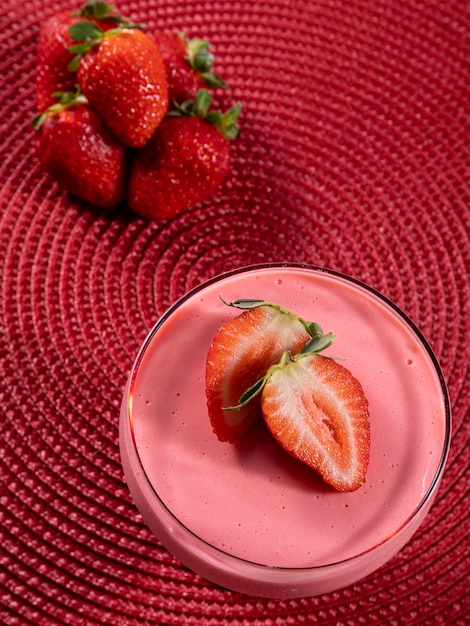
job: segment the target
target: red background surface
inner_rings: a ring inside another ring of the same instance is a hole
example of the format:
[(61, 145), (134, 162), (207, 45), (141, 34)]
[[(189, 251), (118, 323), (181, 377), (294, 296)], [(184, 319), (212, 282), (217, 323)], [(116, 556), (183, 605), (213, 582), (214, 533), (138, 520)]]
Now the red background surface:
[[(151, 0), (119, 3), (120, 10), (149, 27), (207, 37), (215, 48), (218, 72), (231, 86), (219, 99), (224, 108), (241, 99), (243, 135), (234, 146), (231, 176), (216, 197), (167, 223), (151, 223), (134, 215), (126, 206), (103, 211), (71, 197), (50, 180), (37, 162), (30, 120), (34, 112), (35, 47), (40, 21), (71, 4), (0, 0), (1, 129), (0, 212), (0, 618), (4, 624), (269, 626), (288, 624), (360, 625), (469, 624), (469, 437), (470, 269), (469, 4), (462, 1), (275, 0), (271, 2)], [(446, 473), (434, 507), (411, 542), (385, 566), (354, 586), (323, 596), (293, 601), (277, 601), (243, 596), (216, 587), (186, 569), (153, 538), (133, 505), (123, 477), (118, 448), (118, 415), (123, 385), (140, 344), (161, 313), (186, 290), (223, 271), (265, 261), (295, 261), (327, 266), (365, 281), (395, 301), (423, 331), (443, 366), (453, 406), (453, 441)]]

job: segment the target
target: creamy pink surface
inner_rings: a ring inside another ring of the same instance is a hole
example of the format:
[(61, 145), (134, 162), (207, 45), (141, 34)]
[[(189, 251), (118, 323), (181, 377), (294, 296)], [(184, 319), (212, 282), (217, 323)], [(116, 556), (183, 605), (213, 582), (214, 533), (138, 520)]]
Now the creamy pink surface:
[[(277, 268), (233, 276), (205, 288), (186, 300), (161, 326), (144, 353), (131, 386), (130, 409), (135, 442), (144, 471), (157, 494), (177, 519), (202, 539), (225, 552), (256, 563), (284, 567), (310, 567), (336, 562), (367, 551), (396, 533), (417, 508), (433, 482), (442, 459), (445, 434), (445, 410), (442, 386), (431, 359), (405, 321), (378, 297), (343, 278), (308, 270)], [(240, 298), (260, 298), (276, 302), (336, 333), (338, 339), (324, 354), (345, 359), (341, 362), (360, 380), (369, 401), (371, 428), (371, 454), (366, 483), (358, 491), (342, 494), (325, 485), (315, 472), (290, 457), (269, 436), (262, 423), (242, 445), (221, 444), (212, 432), (207, 413), (204, 380), (206, 354), (214, 334), (225, 321), (240, 312), (220, 302), (219, 293), (228, 301)], [(141, 511), (147, 519), (152, 511)]]

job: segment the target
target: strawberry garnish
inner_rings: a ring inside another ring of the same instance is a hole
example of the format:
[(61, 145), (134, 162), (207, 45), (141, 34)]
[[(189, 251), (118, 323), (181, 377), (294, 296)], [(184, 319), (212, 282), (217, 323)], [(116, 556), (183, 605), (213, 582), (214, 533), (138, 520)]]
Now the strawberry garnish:
[(260, 300), (236, 300), (228, 305), (245, 310), (240, 315), (226, 322), (217, 332), (208, 352), (206, 366), (206, 390), (208, 410), (213, 430), (221, 441), (234, 442), (241, 439), (251, 428), (261, 415), (260, 406), (256, 399), (235, 411), (224, 408), (238, 405), (242, 393), (262, 377), (273, 363), (277, 363), (285, 350), (298, 351), (308, 339), (314, 337), (328, 345), (334, 340), (333, 334), (324, 335), (317, 324), (307, 322), (300, 317), (276, 304)]
[(127, 150), (110, 131), (95, 112), (86, 105), (86, 99), (79, 92), (56, 93), (57, 102), (35, 118), (33, 123), (37, 130), (37, 146), (39, 159), (49, 174), (65, 189), (81, 198), (99, 206), (108, 207), (114, 206), (124, 199), (127, 173)]
[(146, 33), (142, 32), (143, 25), (128, 22), (105, 31), (98, 25), (85, 20), (72, 25), (69, 29), (70, 36), (76, 43), (68, 48), (75, 56), (68, 68), (77, 71), (78, 84), (92, 107), (97, 111), (108, 126), (123, 143), (132, 148), (139, 148), (145, 145), (161, 122), (166, 113), (168, 105), (168, 94), (165, 69), (161, 56), (154, 42)]
[(226, 83), (216, 74), (212, 70), (214, 62), (214, 57), (209, 43), (203, 39), (188, 39), (184, 33), (175, 34), (171, 33), (154, 33), (156, 43), (165, 65), (170, 102), (176, 102), (180, 104), (187, 100), (193, 100), (200, 88), (226, 88)]
[(134, 211), (145, 217), (156, 220), (169, 219), (207, 199), (218, 189), (229, 173), (231, 158), (229, 140), (236, 137), (239, 131), (237, 122), (241, 106), (236, 105), (224, 113), (210, 110), (211, 98), (207, 90), (203, 89), (199, 91), (194, 101), (186, 101), (168, 114), (145, 147), (134, 153), (129, 182), (128, 199), (129, 204)]
[(339, 491), (354, 491), (364, 483), (369, 457), (370, 428), (369, 423), (368, 403), (360, 384), (346, 368), (336, 360), (319, 354), (318, 344), (314, 340), (307, 343), (298, 354), (293, 356), (289, 351), (284, 352), (279, 363), (269, 368), (266, 374), (241, 396), (239, 405), (232, 408), (234, 412), (245, 411), (251, 402), (260, 396), (263, 416), (268, 428), (281, 446), (293, 456), (317, 471), (325, 481)]

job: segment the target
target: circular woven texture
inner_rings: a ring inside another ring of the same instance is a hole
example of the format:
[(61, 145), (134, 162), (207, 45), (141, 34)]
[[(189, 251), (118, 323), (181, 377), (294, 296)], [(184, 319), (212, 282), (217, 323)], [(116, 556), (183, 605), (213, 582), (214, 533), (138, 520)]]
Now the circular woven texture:
[[(212, 199), (166, 223), (149, 222), (134, 215), (127, 206), (103, 211), (64, 193), (42, 170), (36, 155), (30, 119), (34, 113), (35, 49), (40, 22), (54, 13), (70, 7), (70, 2), (0, 0), (1, 75), (0, 294), (1, 435), (0, 440), (0, 621), (5, 624), (267, 626), (287, 624), (357, 625), (362, 624), (468, 624), (469, 495), (470, 219), (470, 173), (469, 102), (470, 16), (466, 2), (431, 0), (314, 0), (232, 1), (137, 0), (117, 3), (121, 12), (158, 29), (206, 37), (214, 46), (217, 72), (230, 84), (218, 101), (225, 108), (239, 100), (243, 103), (242, 136), (232, 145), (233, 165), (229, 179)], [(444, 481), (428, 517), (408, 545), (385, 566), (352, 587), (323, 596), (293, 601), (276, 601), (244, 596), (214, 586), (188, 570), (159, 544), (135, 510), (123, 477), (118, 448), (118, 415), (124, 383), (143, 338), (166, 308), (191, 287), (226, 270), (265, 261), (293, 261), (327, 266), (365, 281), (395, 301), (424, 332), (443, 367), (453, 406), (453, 442)]]

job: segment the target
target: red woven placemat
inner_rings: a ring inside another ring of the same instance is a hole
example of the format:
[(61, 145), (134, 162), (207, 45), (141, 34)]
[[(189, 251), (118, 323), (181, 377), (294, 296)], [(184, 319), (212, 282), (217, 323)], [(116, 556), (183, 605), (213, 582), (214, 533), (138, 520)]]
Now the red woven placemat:
[[(463, 1), (276, 0), (272, 2), (159, 0), (119, 2), (121, 11), (156, 28), (206, 37), (214, 44), (218, 70), (231, 86), (221, 99), (223, 104), (243, 101), (242, 136), (234, 147), (232, 176), (212, 200), (165, 224), (150, 223), (133, 215), (126, 205), (113, 210), (96, 209), (62, 192), (43, 172), (36, 158), (30, 121), (34, 108), (35, 45), (40, 22), (70, 3), (0, 0), (1, 92), (0, 282), (0, 428), (0, 618), (4, 624), (265, 626), (287, 624), (357, 625), (362, 624), (468, 624), (469, 491), (470, 209), (469, 72), (470, 15)], [(393, 299), (418, 324), (439, 357), (447, 379), (453, 407), (453, 443), (443, 483), (431, 512), (411, 542), (385, 566), (354, 586), (324, 596), (294, 601), (275, 601), (243, 596), (213, 586), (182, 566), (150, 534), (133, 505), (123, 477), (118, 450), (118, 416), (123, 386), (139, 345), (160, 314), (187, 289), (220, 272), (253, 263), (284, 260), (328, 266), (363, 280)]]

